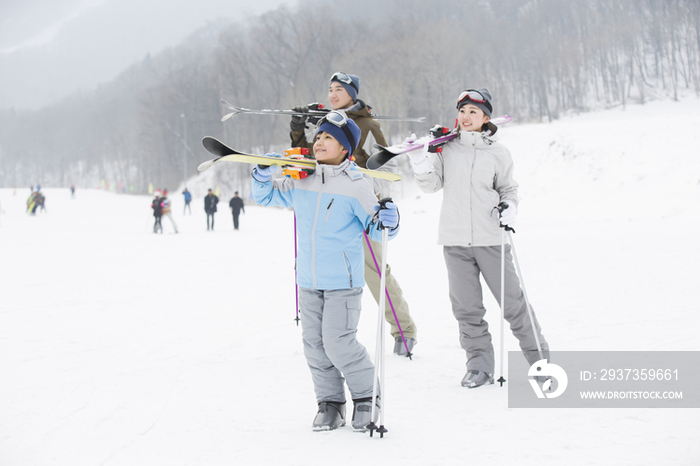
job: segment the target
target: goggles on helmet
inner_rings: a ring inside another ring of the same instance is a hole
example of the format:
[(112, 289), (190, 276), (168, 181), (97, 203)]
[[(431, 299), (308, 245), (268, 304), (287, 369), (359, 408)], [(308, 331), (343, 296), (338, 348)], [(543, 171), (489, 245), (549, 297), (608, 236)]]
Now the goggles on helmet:
[(348, 74), (347, 74), (343, 72), (337, 72), (332, 75), (332, 76), (330, 80), (331, 82), (336, 81), (352, 86), (355, 90), (359, 92), (359, 90)]
[(491, 104), (479, 91), (472, 89), (463, 91), (459, 96), (456, 108), (458, 109), (468, 101), (479, 103), (484, 103), (491, 113), (493, 110)]
[(337, 127), (342, 129), (348, 140), (353, 148), (357, 147), (356, 146), (356, 142), (347, 124), (348, 120), (346, 116), (340, 112), (334, 111), (330, 111), (319, 121), (318, 125), (319, 127), (325, 122), (332, 124)]

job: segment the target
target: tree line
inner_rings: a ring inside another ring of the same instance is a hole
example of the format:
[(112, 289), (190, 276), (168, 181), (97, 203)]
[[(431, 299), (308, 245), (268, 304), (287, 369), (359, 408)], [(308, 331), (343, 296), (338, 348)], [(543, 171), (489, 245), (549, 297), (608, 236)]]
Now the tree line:
[[(461, 90), (470, 87), (488, 87), (494, 97), (494, 114), (510, 114), (518, 122), (551, 121), (566, 113), (638, 103), (661, 97), (679, 98), (681, 93), (700, 93), (700, 2), (696, 0), (588, 0), (444, 0), (439, 2), (389, 0), (385, 2), (358, 0), (339, 9), (328, 0), (303, 1), (294, 9), (282, 7), (247, 22), (215, 22), (197, 31), (178, 46), (145, 58), (94, 91), (83, 91), (34, 111), (0, 110), (0, 186), (21, 186), (39, 182), (45, 186), (95, 186), (104, 178), (144, 193), (150, 183), (175, 188), (185, 177), (195, 175), (197, 164), (209, 157), (198, 141), (208, 134), (246, 151), (262, 152), (289, 144), (289, 119), (284, 117), (240, 115), (223, 123), (220, 98), (246, 108), (288, 108), (312, 102), (325, 102), (329, 76), (340, 70), (361, 76), (360, 97), (380, 115), (426, 116), (426, 123), (382, 122), (385, 135), (401, 139), (412, 132), (424, 135), (432, 124), (454, 125), (454, 100)], [(242, 164), (228, 164), (226, 177), (244, 180), (250, 171)]]

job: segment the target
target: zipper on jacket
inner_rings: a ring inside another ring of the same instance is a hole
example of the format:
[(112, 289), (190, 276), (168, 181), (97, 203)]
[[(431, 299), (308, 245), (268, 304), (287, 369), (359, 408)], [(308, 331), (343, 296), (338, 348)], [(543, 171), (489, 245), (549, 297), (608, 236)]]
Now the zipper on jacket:
[(311, 268), (313, 284), (313, 289), (316, 289), (315, 259), (315, 233), (321, 201), (322, 194), (319, 192), (318, 194), (314, 220), (311, 232)]
[(334, 199), (332, 199), (327, 208), (327, 214), (325, 218), (325, 222), (323, 223), (327, 223), (329, 218), (330, 213), (332, 205), (334, 201)]
[(468, 241), (468, 247), (472, 247), (474, 240), (474, 230), (473, 226), (474, 224), (473, 217), (474, 219), (473, 207), (473, 203), (472, 190), (474, 166), (476, 159), (476, 145), (474, 142), (473, 147), (473, 155), (470, 167), (469, 182), (469, 196), (470, 208), (469, 221), (470, 241)]
[[(344, 263), (346, 267), (346, 272), (348, 273), (350, 281), (350, 288), (353, 288), (352, 267), (352, 263), (347, 255), (345, 251), (343, 251)], [(348, 270), (348, 263), (350, 264), (350, 268)]]

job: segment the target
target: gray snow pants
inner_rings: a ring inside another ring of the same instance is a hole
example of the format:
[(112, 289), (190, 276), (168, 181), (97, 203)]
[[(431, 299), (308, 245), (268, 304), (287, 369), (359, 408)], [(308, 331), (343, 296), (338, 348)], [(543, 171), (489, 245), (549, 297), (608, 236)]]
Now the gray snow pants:
[(315, 290), (299, 287), (299, 299), (304, 353), (311, 373), (317, 400), (318, 402), (327, 401), (346, 402), (344, 383), (346, 379), (353, 400), (373, 396), (374, 366), (364, 346), (357, 341), (356, 337), (361, 311), (362, 288), (331, 290)]
[[(487, 323), (483, 318), (486, 311), (483, 304), (483, 297), (479, 274), (483, 275), (485, 282), (500, 305), (501, 259), (501, 250), (500, 246), (474, 247), (445, 246), (443, 251), (448, 273), (449, 291), (453, 313), (459, 324), (461, 346), (467, 352), (467, 370), (477, 370), (494, 374), (494, 351)], [(510, 245), (506, 243), (505, 252), (505, 319), (510, 325), (510, 330), (519, 341), (520, 347), (530, 365), (540, 359), (535, 338), (526, 303), (513, 262)], [(533, 310), (534, 323), (544, 356), (549, 360), (549, 347), (543, 336)]]

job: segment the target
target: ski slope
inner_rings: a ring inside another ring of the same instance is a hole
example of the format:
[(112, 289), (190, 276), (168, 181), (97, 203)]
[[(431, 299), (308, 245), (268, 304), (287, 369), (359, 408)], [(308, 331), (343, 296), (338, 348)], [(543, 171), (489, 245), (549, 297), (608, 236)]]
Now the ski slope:
[[(45, 189), (47, 213), (30, 216), (23, 211), (29, 188), (0, 188), (0, 466), (64, 465), (355, 465), (370, 463), (386, 465), (513, 464), (522, 465), (697, 465), (700, 461), (700, 415), (693, 409), (508, 409), (506, 383), (470, 390), (460, 387), (466, 363), (450, 306), (441, 248), (435, 244), (441, 195), (419, 193), (409, 175), (398, 200), (403, 230), (388, 248), (389, 262), (403, 288), (419, 333), (413, 361), (387, 354), (387, 381), (384, 392), (386, 435), (382, 440), (344, 428), (316, 434), (309, 429), (317, 407), (303, 354), (300, 328), (295, 325), (293, 217), (289, 210), (248, 205), (235, 232), (227, 205), (232, 192), (222, 192), (215, 232), (207, 232), (201, 197), (193, 199), (193, 215), (182, 216), (182, 195), (172, 192), (178, 235), (164, 218), (165, 235), (153, 235), (149, 196), (129, 196), (79, 188), (73, 200), (68, 189)], [(700, 276), (699, 219), (700, 181), (700, 100), (689, 98), (566, 117), (551, 124), (509, 125), (498, 134), (513, 154), (522, 195), (515, 243), (532, 303), (552, 350), (700, 350), (697, 280)], [(377, 305), (366, 290), (358, 338), (374, 356)], [(496, 350), (499, 344), (498, 309), (491, 296), (484, 296)], [(517, 351), (517, 340), (506, 331), (505, 349)]]

